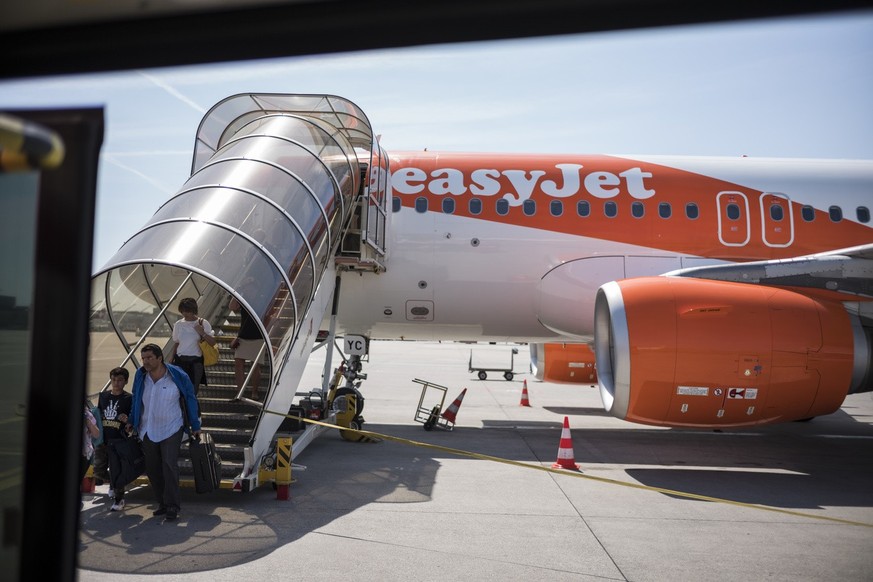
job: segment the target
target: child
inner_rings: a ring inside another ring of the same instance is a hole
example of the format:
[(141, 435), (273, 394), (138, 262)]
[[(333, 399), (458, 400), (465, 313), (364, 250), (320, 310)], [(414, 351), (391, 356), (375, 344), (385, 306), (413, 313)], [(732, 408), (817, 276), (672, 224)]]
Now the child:
[[(104, 438), (102, 443), (95, 454), (95, 473), (97, 472), (98, 464), (97, 459), (99, 459), (104, 471), (109, 448), (113, 442), (126, 438), (124, 432), (132, 406), (132, 395), (124, 390), (129, 378), (129, 372), (126, 368), (118, 367), (110, 370), (110, 390), (101, 392), (98, 399), (98, 405), (102, 422)], [(114, 499), (109, 511), (121, 511), (124, 507), (124, 485), (114, 487), (113, 463), (109, 462), (109, 481), (110, 485), (109, 496)]]

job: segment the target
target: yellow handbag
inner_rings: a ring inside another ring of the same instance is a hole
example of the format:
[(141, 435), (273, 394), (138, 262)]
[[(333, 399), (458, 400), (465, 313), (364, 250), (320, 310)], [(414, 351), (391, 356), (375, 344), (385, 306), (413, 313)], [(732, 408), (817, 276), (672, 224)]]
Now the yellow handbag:
[[(216, 364), (219, 359), (219, 353), (217, 347), (210, 344), (204, 340), (197, 342), (202, 352), (204, 362), (204, 366), (208, 367)], [(202, 326), (202, 319), (201, 324)]]

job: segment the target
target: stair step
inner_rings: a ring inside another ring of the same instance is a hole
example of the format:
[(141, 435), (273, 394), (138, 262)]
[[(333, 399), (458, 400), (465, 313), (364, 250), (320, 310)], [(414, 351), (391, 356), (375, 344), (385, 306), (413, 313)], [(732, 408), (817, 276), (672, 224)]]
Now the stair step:
[(229, 428), (207, 426), (202, 429), (211, 434), (216, 444), (231, 445), (242, 447), (247, 446), (251, 438), (251, 430), (241, 430)]
[(257, 414), (253, 413), (248, 414), (232, 413), (204, 413), (201, 419), (205, 430), (212, 432), (219, 430), (232, 430), (244, 432), (250, 435), (254, 428), (257, 418)]
[(237, 401), (232, 401), (226, 398), (204, 399), (200, 397), (201, 414), (212, 413), (221, 414), (236, 413), (248, 415), (252, 414), (257, 415), (260, 411), (259, 407), (254, 405)]
[[(258, 406), (234, 400), (238, 392), (235, 373), (234, 350), (229, 346), (240, 330), (240, 316), (228, 314), (215, 325), (219, 361), (206, 369), (208, 385), (199, 387), (198, 392), (202, 425), (202, 430), (212, 435), (216, 450), (222, 460), (222, 480), (231, 480), (242, 472), (245, 456), (244, 450), (250, 443), (257, 419), (261, 411)], [(188, 447), (183, 445), (179, 459), (180, 477), (187, 481), (193, 477), (193, 471), (188, 453)], [(265, 394), (271, 375), (269, 364), (262, 364), (261, 369), (261, 393)]]
[[(244, 457), (243, 448), (233, 445), (221, 443), (214, 443), (215, 449), (221, 458), (223, 462), (237, 463), (241, 465), (243, 463)], [(190, 457), (187, 445), (183, 445), (180, 450), (179, 459), (185, 459), (190, 461)]]

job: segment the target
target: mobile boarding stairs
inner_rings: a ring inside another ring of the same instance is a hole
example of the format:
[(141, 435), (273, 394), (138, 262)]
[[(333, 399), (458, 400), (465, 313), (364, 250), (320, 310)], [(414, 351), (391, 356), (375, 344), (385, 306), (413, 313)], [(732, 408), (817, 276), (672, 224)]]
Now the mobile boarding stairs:
[[(197, 132), (190, 177), (92, 278), (91, 344), (88, 391), (91, 395), (106, 387), (110, 369), (119, 365), (135, 371), (142, 346), (150, 342), (169, 348), (173, 323), (179, 319), (178, 304), (182, 297), (196, 297), (200, 315), (213, 325), (221, 357), (218, 364), (207, 369), (208, 384), (199, 390), (203, 429), (211, 433), (222, 460), (222, 486), (246, 492), (257, 486), (260, 461), (272, 451), (273, 438), (285, 417), (264, 410), (289, 411), (309, 356), (318, 337), (332, 355), (334, 298), (343, 271), (384, 271), (388, 162), (387, 157), (375, 141), (369, 120), (357, 106), (343, 98), (325, 95), (241, 94), (220, 101), (204, 117)], [(227, 310), (230, 299), (235, 297), (256, 321), (265, 343), (260, 386), (262, 401), (248, 399), (235, 383), (233, 353), (229, 345), (238, 330), (240, 316)], [(180, 458), (182, 481), (193, 480), (189, 459)], [(330, 378), (331, 357), (326, 357), (324, 379)], [(331, 323), (328, 334), (319, 334), (324, 321)]]

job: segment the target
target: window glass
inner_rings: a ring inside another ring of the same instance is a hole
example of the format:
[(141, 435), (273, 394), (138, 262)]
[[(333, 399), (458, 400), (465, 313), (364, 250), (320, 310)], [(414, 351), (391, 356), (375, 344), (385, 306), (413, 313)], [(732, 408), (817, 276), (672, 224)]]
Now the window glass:
[(563, 205), (562, 201), (558, 200), (552, 200), (550, 203), (550, 211), (551, 215), (557, 217), (562, 216), (563, 212)]
[(644, 203), (639, 201), (632, 202), (632, 216), (636, 218), (642, 218), (645, 212), (645, 208)]
[[(14, 245), (4, 245), (0, 252), (0, 292), (3, 302), (0, 320), (0, 335), (4, 348), (0, 353), (0, 362), (3, 372), (3, 418), (2, 422), (3, 464), (2, 498), (4, 546), (0, 553), (2, 557), (3, 579), (19, 580), (18, 563), (24, 524), (25, 473), (28, 464), (25, 455), (27, 447), (27, 424), (38, 421), (43, 411), (40, 407), (23, 409), (31, 395), (30, 376), (33, 372), (30, 355), (34, 350), (31, 341), (35, 332), (33, 318), (33, 289), (36, 272), (43, 266), (55, 278), (54, 268), (48, 260), (58, 254), (45, 246), (40, 256), (36, 254), (39, 214), (53, 214), (49, 211), (39, 212), (40, 173), (35, 171), (0, 172), (0, 193), (5, 207), (0, 219), (5, 241), (15, 241)], [(76, 125), (77, 132), (69, 135), (80, 135), (89, 126), (82, 122)], [(78, 165), (84, 168), (86, 160), (97, 156), (89, 150)], [(54, 536), (50, 547), (60, 549), (60, 540), (61, 536)], [(72, 216), (84, 227), (87, 221), (83, 212), (81, 218)], [(81, 173), (77, 170), (61, 170), (65, 175)], [(64, 115), (57, 123), (66, 123), (68, 115)], [(63, 323), (57, 327), (79, 327), (71, 324)], [(59, 193), (48, 197), (60, 199), (63, 189)], [(67, 283), (64, 270), (60, 283)], [(35, 532), (28, 536), (36, 541)], [(93, 289), (103, 288), (95, 283)], [(81, 187), (83, 195), (87, 188)]]
[(417, 197), (415, 203), (415, 210), (419, 213), (423, 213), (427, 212), (428, 208), (428, 203), (427, 198), (423, 197)]
[(526, 216), (533, 216), (536, 212), (536, 201), (528, 199), (523, 202), (523, 211)]
[(401, 200), (400, 198), (396, 196), (392, 198), (392, 211), (395, 212), (399, 212), (401, 208)]
[(699, 216), (699, 211), (698, 206), (694, 203), (686, 203), (686, 214), (687, 218), (692, 219), (697, 219)]
[(581, 217), (586, 217), (590, 215), (590, 205), (588, 201), (579, 201), (577, 204), (577, 214)]
[(509, 211), (509, 204), (507, 200), (503, 199), (499, 199), (496, 203), (496, 211), (498, 215), (503, 216), (507, 215)]
[(661, 202), (658, 207), (658, 211), (660, 218), (667, 219), (671, 217), (672, 211), (670, 203), (665, 202)]
[(617, 203), (613, 201), (609, 201), (604, 204), (604, 212), (606, 216), (610, 218), (614, 218), (617, 214)]
[(733, 220), (738, 220), (740, 217), (740, 210), (739, 206), (735, 203), (729, 203), (726, 208), (726, 212), (728, 219)]
[(863, 206), (859, 206), (856, 211), (857, 215), (857, 220), (862, 223), (868, 223), (870, 220), (870, 212), (868, 208)]
[(469, 211), (471, 215), (479, 215), (482, 211), (482, 200), (479, 198), (471, 198), (469, 202)]
[(815, 218), (815, 210), (812, 206), (808, 205), (804, 205), (801, 209), (801, 215), (804, 221), (808, 222), (812, 222)]
[(452, 198), (443, 198), (442, 203), (442, 211), (447, 214), (453, 214), (455, 209), (455, 200)]
[(839, 222), (842, 220), (843, 216), (841, 208), (838, 206), (829, 206), (829, 213), (830, 219), (834, 222)]
[(784, 212), (782, 206), (778, 204), (772, 204), (770, 207), (770, 215), (772, 220), (777, 221), (782, 221), (784, 217)]

